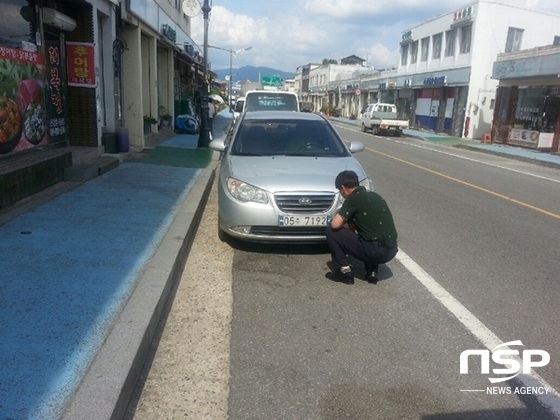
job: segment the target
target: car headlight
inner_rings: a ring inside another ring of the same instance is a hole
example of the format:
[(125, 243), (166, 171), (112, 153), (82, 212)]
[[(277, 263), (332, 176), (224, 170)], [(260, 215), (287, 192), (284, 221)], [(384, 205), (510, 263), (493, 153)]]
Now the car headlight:
[(258, 203), (267, 204), (268, 202), (268, 197), (267, 192), (263, 190), (252, 185), (236, 179), (232, 178), (228, 178), (227, 183), (227, 187), (230, 194), (235, 198), (241, 201), (248, 202), (254, 202)]
[(360, 181), (360, 185), (366, 188), (367, 191), (374, 191), (374, 187), (373, 183), (370, 178), (366, 178)]

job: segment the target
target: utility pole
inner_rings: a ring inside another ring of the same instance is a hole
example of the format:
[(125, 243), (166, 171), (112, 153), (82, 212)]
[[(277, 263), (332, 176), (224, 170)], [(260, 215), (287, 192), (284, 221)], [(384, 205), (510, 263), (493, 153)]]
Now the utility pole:
[(251, 47), (236, 50), (223, 48), (215, 46), (210, 45), (207, 47), (211, 48), (224, 51), (229, 52), (230, 56), (229, 80), (228, 91), (228, 100), (230, 103), (230, 110), (232, 106), (231, 103), (231, 98), (233, 90), (233, 57), (238, 55), (238, 53), (251, 50), (253, 48)]
[(209, 108), (208, 103), (209, 99), (208, 66), (208, 30), (209, 16), (211, 9), (208, 0), (204, 0), (202, 8), (204, 23), (204, 42), (203, 53), (204, 59), (203, 70), (204, 78), (202, 86), (202, 114), (200, 131), (198, 143), (198, 147), (208, 147), (211, 140), (211, 136), (209, 122)]

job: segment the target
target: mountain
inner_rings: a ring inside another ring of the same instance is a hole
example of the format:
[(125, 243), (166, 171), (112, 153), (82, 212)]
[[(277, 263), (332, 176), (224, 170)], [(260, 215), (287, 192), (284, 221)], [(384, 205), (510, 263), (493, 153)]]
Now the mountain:
[[(233, 68), (232, 71), (234, 81), (247, 81), (258, 82), (262, 80), (262, 77), (271, 76), (278, 76), (284, 79), (294, 78), (296, 74), (266, 67), (245, 66), (240, 68)], [(225, 80), (226, 76), (229, 76), (230, 72), (229, 68), (225, 69), (217, 70), (211, 70), (216, 74), (218, 80)]]

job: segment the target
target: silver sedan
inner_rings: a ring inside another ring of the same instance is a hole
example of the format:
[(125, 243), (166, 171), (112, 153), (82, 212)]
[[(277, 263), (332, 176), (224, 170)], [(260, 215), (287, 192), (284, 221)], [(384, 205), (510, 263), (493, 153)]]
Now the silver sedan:
[(243, 240), (261, 242), (325, 242), (325, 228), (340, 206), (342, 198), (334, 185), (335, 178), (342, 170), (354, 170), (358, 175), (363, 185), (372, 191), (374, 185), (352, 153), (361, 151), (365, 148), (361, 142), (345, 143), (327, 120), (319, 115), (308, 113), (291, 113), (279, 111), (259, 111), (245, 114), (226, 140), (214, 140), (209, 144), (212, 149), (223, 152), (219, 175), (218, 190), (219, 234), (222, 239), (233, 237)]

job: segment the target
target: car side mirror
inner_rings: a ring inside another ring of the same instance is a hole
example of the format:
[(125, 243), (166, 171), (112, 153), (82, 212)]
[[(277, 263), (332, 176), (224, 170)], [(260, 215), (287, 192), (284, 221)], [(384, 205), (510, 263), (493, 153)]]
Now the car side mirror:
[(356, 141), (352, 141), (351, 143), (350, 141), (349, 149), (351, 153), (357, 153), (363, 151), (365, 148), (364, 144), (362, 142)]
[(225, 151), (226, 147), (226, 145), (223, 139), (218, 139), (220, 140), (212, 140), (209, 144), (209, 148), (221, 152)]

